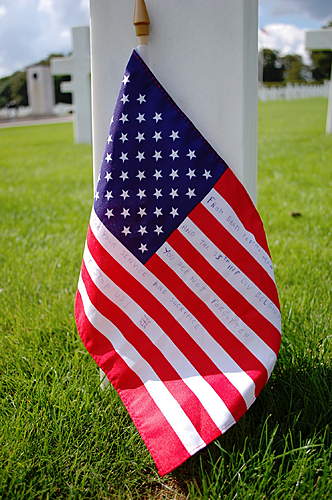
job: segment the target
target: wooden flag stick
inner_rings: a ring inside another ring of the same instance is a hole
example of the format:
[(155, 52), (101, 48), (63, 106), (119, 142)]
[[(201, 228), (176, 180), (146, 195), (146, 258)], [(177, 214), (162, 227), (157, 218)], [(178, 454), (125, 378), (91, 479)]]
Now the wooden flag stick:
[(150, 21), (146, 5), (144, 0), (135, 0), (135, 4), (134, 19), (133, 23), (135, 27), (137, 39), (138, 39), (138, 45), (146, 45), (148, 42)]

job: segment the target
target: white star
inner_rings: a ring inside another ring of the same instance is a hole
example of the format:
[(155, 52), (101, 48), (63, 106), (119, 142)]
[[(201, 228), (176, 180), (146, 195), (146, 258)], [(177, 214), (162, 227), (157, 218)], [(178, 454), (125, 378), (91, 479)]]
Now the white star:
[(157, 180), (160, 178), (162, 178), (161, 171), (162, 170), (156, 170), (155, 168), (155, 173), (153, 175), (156, 179)]
[(155, 158), (156, 162), (160, 159), (162, 159), (161, 151), (156, 151), (155, 149), (155, 154), (152, 156)]
[(126, 102), (129, 102), (129, 94), (127, 95), (123, 94), (121, 99), (120, 99), (124, 105)]
[(143, 236), (145, 234), (147, 234), (146, 227), (147, 226), (144, 226), (140, 225), (140, 229), (136, 232), (138, 232)]
[(130, 197), (129, 193), (128, 195), (128, 190), (122, 190), (122, 192), (120, 196), (124, 198), (122, 199), (125, 200), (125, 199)]
[(153, 195), (158, 199), (163, 196), (161, 193), (162, 190), (161, 189), (157, 190), (159, 189), (155, 189), (155, 193)]
[(128, 156), (127, 158), (128, 153), (126, 153), (122, 152), (120, 157), (118, 158), (123, 161), (123, 164), (127, 159), (128, 161)]
[(106, 191), (106, 193), (104, 197), (107, 198), (108, 201), (110, 198), (113, 198), (112, 191)]
[(156, 122), (156, 123), (160, 120), (162, 120), (161, 115), (161, 113), (156, 113), (155, 111), (155, 116), (153, 118)]
[(127, 134), (121, 133), (121, 135), (120, 139), (122, 142), (123, 143), (126, 141), (128, 141), (127, 135), (129, 134), (125, 133)]
[(146, 98), (145, 100), (146, 95), (143, 95), (139, 94), (139, 98), (138, 96), (137, 101), (139, 101), (140, 105), (141, 104), (144, 102), (146, 102)]
[(145, 171), (138, 171), (138, 175), (137, 173), (136, 177), (139, 178), (140, 181), (145, 178), (146, 178), (145, 175)]
[(178, 193), (178, 189), (173, 189), (173, 187), (170, 193), (169, 193), (171, 197), (172, 195), (172, 199), (174, 199), (174, 197), (178, 197), (179, 196)]
[(154, 138), (157, 143), (159, 139), (160, 140), (162, 139), (161, 134), (161, 132), (158, 132), (156, 130), (154, 136), (152, 136), (153, 140)]
[(155, 211), (153, 213), (158, 217), (164, 214), (162, 214), (162, 209), (161, 209), (157, 207), (156, 207)]
[(108, 152), (105, 158), (105, 160), (108, 164), (111, 160), (112, 162), (112, 155), (109, 153)]
[(98, 175), (97, 182), (99, 183), (101, 179), (100, 172)]
[(191, 170), (189, 167), (188, 172), (186, 175), (187, 176), (190, 178), (191, 181), (192, 177), (196, 177), (195, 173), (195, 169)]
[(129, 225), (128, 227), (124, 226), (122, 231), (120, 232), (123, 233), (126, 237), (129, 234), (131, 234), (130, 227)]
[(204, 174), (202, 174), (206, 179), (207, 180), (212, 177), (210, 173), (210, 171), (204, 170)]
[(98, 200), (99, 198), (99, 193), (100, 192), (96, 191), (94, 196), (95, 200)]
[(129, 121), (128, 118), (128, 114), (126, 114), (122, 113), (121, 118), (118, 120), (122, 121), (122, 123), (128, 122)]
[(145, 140), (144, 133), (142, 133), (138, 132), (138, 135), (134, 138), (136, 139), (140, 142), (139, 143), (143, 140)]
[(146, 244), (142, 244), (142, 242), (139, 248), (139, 249), (143, 254), (146, 250), (147, 252), (147, 248)]
[(139, 217), (143, 217), (143, 216), (147, 215), (146, 212), (146, 208), (140, 207), (139, 208), (139, 209), (137, 213), (139, 215), (141, 216)]
[(186, 156), (190, 157), (190, 161), (191, 160), (194, 158), (196, 158), (195, 151), (196, 150), (190, 150), (189, 148), (189, 151), (187, 155)]
[(129, 179), (128, 174), (128, 172), (121, 171), (121, 175), (118, 177), (120, 178), (124, 181), (127, 179)]
[(106, 210), (105, 217), (106, 215), (108, 219), (112, 216), (114, 216), (113, 211), (113, 209), (107, 209), (107, 212)]
[(114, 116), (112, 115), (110, 123), (112, 125), (114, 121)]
[(159, 235), (161, 233), (163, 233), (162, 226), (160, 226), (156, 225), (156, 227), (154, 231), (155, 232)]
[(172, 129), (172, 132), (170, 136), (169, 137), (173, 139), (173, 143), (175, 139), (179, 139), (179, 132), (177, 131), (173, 131)]
[(129, 74), (127, 75), (125, 74), (123, 79), (122, 82), (124, 85), (125, 85), (130, 82), (129, 77), (130, 75)]
[(178, 151), (179, 150), (174, 151), (172, 148), (172, 153), (168, 156), (172, 157), (173, 161), (175, 158), (179, 158)]
[(125, 218), (128, 216), (130, 216), (130, 212), (129, 209), (123, 208), (122, 213), (121, 211), (121, 215)]
[(143, 190), (139, 189), (137, 195), (140, 199), (141, 199), (145, 197), (146, 197), (145, 190)]
[(106, 172), (105, 178), (107, 182), (112, 179), (112, 173), (107, 171)]
[(109, 135), (107, 139), (107, 142), (108, 144), (113, 141), (112, 136), (113, 135)]
[(139, 161), (140, 162), (145, 159), (144, 152), (139, 152), (138, 150), (138, 153), (136, 157)]
[(168, 175), (172, 177), (172, 180), (174, 180), (174, 178), (179, 177), (178, 174), (178, 170), (174, 170), (173, 168), (171, 174)]
[(139, 121), (140, 124), (142, 121), (146, 121), (144, 117), (144, 114), (138, 113), (138, 115), (136, 119)]
[(188, 192), (186, 194), (191, 200), (191, 198), (196, 196), (195, 191), (195, 189), (192, 189), (188, 188)]
[(174, 217), (179, 215), (178, 213), (178, 209), (173, 207), (172, 208), (170, 214), (171, 215), (172, 215), (174, 219)]

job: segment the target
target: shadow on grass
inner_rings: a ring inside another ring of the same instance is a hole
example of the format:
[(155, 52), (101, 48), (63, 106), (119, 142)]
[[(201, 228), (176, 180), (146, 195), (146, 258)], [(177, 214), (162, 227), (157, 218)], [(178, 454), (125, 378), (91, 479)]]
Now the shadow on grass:
[[(288, 474), (301, 453), (320, 453), (332, 443), (328, 430), (331, 420), (331, 400), (332, 370), (322, 362), (321, 356), (312, 355), (305, 358), (295, 355), (284, 346), (275, 370), (266, 388), (244, 417), (229, 431), (193, 457), (172, 474), (178, 486), (177, 490), (186, 496), (189, 488), (192, 497), (199, 494), (203, 499), (216, 492), (233, 495), (239, 479), (245, 468), (251, 477), (266, 473), (258, 470), (264, 466), (274, 473), (277, 469), (280, 477)], [(273, 486), (266, 476), (266, 489), (264, 493), (269, 493), (268, 489)], [(319, 469), (316, 474), (319, 480)], [(210, 488), (211, 482), (214, 486)]]

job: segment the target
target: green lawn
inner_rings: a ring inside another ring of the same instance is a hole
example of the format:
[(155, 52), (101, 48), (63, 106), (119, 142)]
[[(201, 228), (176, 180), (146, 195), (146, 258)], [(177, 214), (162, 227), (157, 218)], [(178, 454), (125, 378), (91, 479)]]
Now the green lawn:
[[(1, 199), (0, 296), (0, 371), (1, 375), (0, 440), (1, 447), (0, 498), (20, 499), (68, 498), (247, 499), (327, 499), (332, 497), (331, 442), (330, 438), (332, 373), (331, 360), (331, 260), (331, 207), (332, 138), (324, 135), (326, 99), (263, 103), (260, 107), (259, 182), (259, 207), (263, 217), (275, 265), (282, 307), (284, 336), (280, 357), (270, 381), (258, 400), (237, 425), (173, 473), (160, 479), (149, 455), (115, 392), (111, 389), (101, 392), (98, 386), (98, 370), (77, 336), (73, 316), (73, 303), (91, 202), (91, 152), (88, 146), (72, 145), (71, 124), (63, 124), (6, 129), (0, 130)], [(292, 212), (301, 213), (299, 217), (291, 217)]]

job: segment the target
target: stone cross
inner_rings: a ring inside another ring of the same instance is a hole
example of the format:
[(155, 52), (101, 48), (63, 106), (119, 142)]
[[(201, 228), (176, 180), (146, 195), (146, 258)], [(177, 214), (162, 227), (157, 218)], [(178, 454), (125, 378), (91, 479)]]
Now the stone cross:
[(40, 116), (53, 114), (54, 100), (54, 88), (49, 66), (41, 65), (27, 67), (27, 82), (28, 100), (32, 115)]
[[(306, 37), (305, 44), (307, 49), (316, 50), (332, 50), (332, 27), (327, 29), (315, 30), (310, 30), (306, 31)], [(331, 73), (329, 91), (329, 96), (327, 117), (326, 124), (326, 133), (332, 134), (332, 65), (331, 68)]]
[(73, 52), (71, 56), (51, 59), (51, 71), (53, 75), (63, 74), (67, 74), (71, 76), (71, 82), (62, 82), (61, 90), (65, 92), (72, 92), (75, 113), (74, 120), (75, 141), (78, 143), (91, 143), (91, 100), (90, 57), (90, 31), (88, 26), (72, 27), (72, 32)]
[[(251, 196), (255, 201), (256, 191), (257, 96), (257, 38), (258, 34), (257, 17), (257, 0), (181, 0), (145, 0), (151, 23), (151, 34), (149, 39), (148, 50), (150, 67), (173, 98), (217, 151), (244, 182)], [(125, 66), (133, 49), (137, 44), (135, 33), (132, 23), (134, 0), (90, 0), (91, 33), (92, 97), (94, 167), (94, 178), (97, 178), (108, 132), (109, 124)]]

